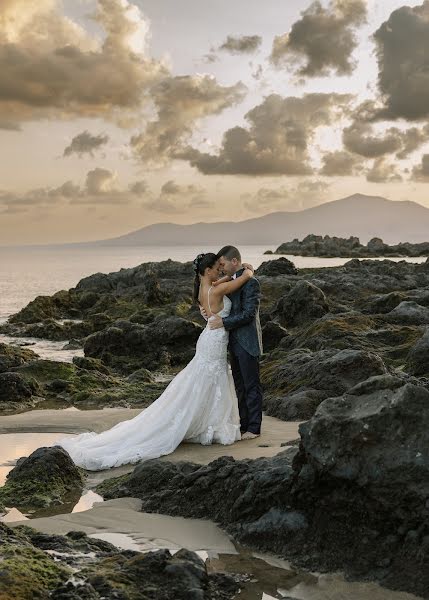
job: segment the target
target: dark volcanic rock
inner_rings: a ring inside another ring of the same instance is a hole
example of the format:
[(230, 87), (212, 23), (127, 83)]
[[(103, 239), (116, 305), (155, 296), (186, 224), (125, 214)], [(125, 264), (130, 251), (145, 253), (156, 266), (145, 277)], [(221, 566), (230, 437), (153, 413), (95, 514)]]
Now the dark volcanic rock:
[(273, 321), (269, 321), (262, 327), (263, 343), (264, 351), (269, 352), (278, 346), (281, 340), (289, 335), (286, 329), (277, 323)]
[(334, 571), (341, 570), (353, 578), (374, 579), (391, 588), (406, 590), (427, 598), (429, 594), (429, 541), (428, 536), (429, 498), (429, 392), (422, 387), (404, 383), (397, 377), (385, 374), (360, 383), (343, 396), (324, 400), (310, 421), (300, 426), (302, 439), (298, 454), (293, 447), (273, 458), (239, 461), (224, 457), (204, 466), (187, 463), (168, 463), (155, 460), (137, 466), (132, 474), (103, 482), (97, 490), (109, 497), (136, 496), (142, 499), (144, 510), (191, 517), (208, 517), (220, 523), (239, 540), (261, 550), (279, 553), (300, 565), (313, 570)]
[(299, 270), (295, 267), (294, 263), (282, 256), (281, 258), (264, 262), (259, 266), (255, 273), (259, 276), (263, 275), (266, 276), (275, 277), (281, 275), (297, 275)]
[(396, 245), (391, 245), (385, 244), (381, 238), (375, 237), (370, 240), (366, 246), (361, 244), (358, 237), (349, 237), (348, 239), (329, 235), (321, 236), (310, 234), (300, 241), (296, 238), (293, 241), (284, 243), (276, 250), (275, 254), (288, 254), (306, 256), (333, 257), (376, 257), (387, 256), (396, 257), (429, 256), (429, 243), (400, 243)]
[(411, 349), (407, 358), (406, 370), (411, 374), (418, 377), (423, 376), (429, 376), (429, 328), (427, 328), (424, 334)]
[(40, 447), (28, 457), (19, 459), (14, 469), (8, 473), (5, 486), (0, 489), (0, 500), (7, 506), (14, 506), (27, 509), (34, 508), (43, 508), (51, 505), (55, 505), (70, 501), (72, 496), (76, 502), (79, 498), (82, 490), (84, 478), (80, 469), (76, 467), (68, 454), (63, 448), (55, 447)]
[(100, 360), (92, 358), (87, 357), (73, 356), (73, 362), (78, 368), (87, 370), (92, 371), (97, 371), (105, 374), (109, 374), (110, 370), (102, 364)]
[(278, 302), (275, 314), (279, 319), (282, 324), (293, 326), (300, 325), (304, 323), (321, 317), (329, 311), (329, 306), (324, 292), (316, 286), (310, 282), (303, 280), (297, 283), (287, 295), (281, 298)]
[(326, 394), (322, 391), (310, 389), (305, 390), (289, 394), (285, 396), (268, 396), (264, 398), (264, 408), (267, 414), (285, 421), (299, 421), (309, 419), (313, 416), (319, 404), (326, 398)]
[(17, 346), (8, 345), (0, 342), (0, 373), (6, 372), (13, 367), (19, 366), (37, 358), (39, 356), (31, 350)]
[(87, 356), (101, 359), (103, 363), (117, 367), (128, 373), (135, 371), (139, 366), (153, 370), (157, 369), (161, 366), (185, 364), (191, 359), (195, 352), (195, 344), (202, 330), (201, 326), (179, 317), (170, 317), (146, 326), (125, 321), (118, 321), (111, 327), (88, 337), (84, 346), (84, 351)]
[(73, 309), (77, 308), (73, 305), (73, 300), (69, 292), (65, 291), (60, 291), (51, 296), (38, 296), (25, 307), (8, 320), (12, 323), (35, 323), (43, 321), (47, 319), (58, 319), (72, 317), (74, 316)]
[(71, 532), (65, 536), (41, 534), (25, 526), (12, 529), (0, 522), (0, 561), (1, 565), (0, 596), (3, 600), (27, 600), (51, 598), (57, 600), (232, 600), (241, 588), (230, 575), (220, 573), (209, 573), (204, 563), (195, 553), (185, 550), (180, 550), (172, 556), (168, 550), (143, 553), (127, 550), (122, 551), (105, 541), (93, 539), (81, 532)]
[(300, 349), (285, 353), (280, 353), (271, 360), (262, 363), (262, 381), (265, 391), (264, 404), (267, 414), (286, 420), (299, 420), (309, 418), (316, 407), (323, 399), (341, 394), (372, 376), (386, 374), (387, 370), (381, 358), (373, 353), (357, 350), (342, 350), (332, 349), (315, 352)]
[(429, 308), (422, 306), (416, 302), (410, 301), (403, 301), (385, 316), (393, 322), (415, 325), (425, 324), (429, 324)]
[(164, 513), (199, 518), (211, 518), (220, 523), (238, 523), (253, 519), (280, 505), (282, 501), (282, 494), (291, 480), (293, 473), (291, 462), (297, 451), (297, 448), (289, 448), (273, 458), (237, 461), (230, 457), (224, 456), (207, 465), (182, 462), (172, 463), (161, 461), (157, 459), (145, 462), (137, 466), (131, 474), (115, 479), (105, 480), (96, 490), (107, 498), (114, 498), (124, 496), (139, 497), (143, 502), (143, 510), (147, 512), (156, 512), (160, 510)]
[(302, 442), (295, 464), (297, 474), (292, 493), (292, 503), (303, 510), (307, 517), (309, 526), (303, 538), (298, 537), (290, 544), (294, 554), (299, 554), (298, 545), (306, 543), (307, 566), (318, 564), (325, 569), (333, 570), (346, 567), (353, 576), (376, 578), (389, 587), (407, 589), (425, 597), (429, 595), (429, 540), (427, 536), (429, 481), (429, 392), (423, 388), (408, 384), (402, 386), (392, 378), (384, 378), (385, 390), (379, 378), (374, 378), (372, 382), (360, 386), (344, 396), (327, 400), (321, 404), (313, 418), (300, 427)]
[(4, 373), (0, 373), (0, 409), (4, 403), (26, 403), (31, 400), (32, 396), (37, 393), (38, 387), (36, 383), (29, 382), (20, 374), (13, 372), (8, 372)]

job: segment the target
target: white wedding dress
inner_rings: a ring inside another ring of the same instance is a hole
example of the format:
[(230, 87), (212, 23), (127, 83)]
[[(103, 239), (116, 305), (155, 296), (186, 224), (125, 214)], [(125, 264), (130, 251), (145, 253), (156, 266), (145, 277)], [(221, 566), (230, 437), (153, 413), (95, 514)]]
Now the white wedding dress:
[[(172, 453), (182, 441), (209, 445), (213, 443), (228, 445), (240, 439), (240, 424), (237, 398), (231, 373), (227, 361), (228, 332), (223, 328), (210, 330), (208, 324), (197, 341), (195, 356), (187, 366), (176, 376), (158, 399), (132, 419), (119, 423), (110, 429), (98, 434), (94, 432), (84, 433), (72, 438), (61, 438), (54, 444), (65, 448), (75, 463), (86, 470), (94, 471), (155, 458)], [(222, 317), (229, 316), (232, 302), (225, 295), (223, 308), (218, 314)]]

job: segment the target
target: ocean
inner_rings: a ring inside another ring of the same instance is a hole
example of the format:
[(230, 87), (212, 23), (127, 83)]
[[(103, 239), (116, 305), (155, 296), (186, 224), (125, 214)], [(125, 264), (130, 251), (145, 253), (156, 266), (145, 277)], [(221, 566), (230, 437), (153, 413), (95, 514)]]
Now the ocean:
[[(64, 247), (34, 246), (32, 247), (0, 247), (0, 322), (5, 321), (7, 317), (19, 310), (38, 295), (50, 295), (60, 290), (74, 287), (80, 279), (97, 272), (108, 273), (124, 268), (133, 267), (145, 262), (165, 260), (169, 258), (182, 262), (193, 260), (198, 253), (213, 250), (212, 248), (204, 248), (192, 246), (162, 247)], [(325, 259), (321, 258), (287, 256), (298, 268), (339, 266), (350, 260), (343, 258)], [(240, 248), (244, 260), (251, 263), (256, 267), (266, 260), (277, 257), (264, 256), (265, 250), (274, 250), (276, 247), (246, 246)], [(406, 259), (412, 262), (425, 262), (426, 258)]]

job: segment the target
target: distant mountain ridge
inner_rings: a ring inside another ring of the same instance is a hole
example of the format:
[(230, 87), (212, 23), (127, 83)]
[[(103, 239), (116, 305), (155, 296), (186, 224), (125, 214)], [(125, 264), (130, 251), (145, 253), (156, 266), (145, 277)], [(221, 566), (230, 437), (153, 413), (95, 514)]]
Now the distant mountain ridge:
[[(215, 247), (227, 244), (246, 245), (279, 246), (296, 238), (301, 239), (310, 234), (321, 236), (327, 235), (345, 238), (356, 235), (364, 245), (373, 237), (382, 238), (384, 242), (390, 245), (405, 242), (416, 243), (429, 242), (429, 208), (412, 201), (392, 201), (382, 197), (355, 194), (345, 198), (318, 205), (311, 208), (295, 212), (275, 212), (263, 216), (235, 222), (227, 221), (208, 223), (201, 222), (188, 225), (169, 223), (159, 223), (147, 226), (118, 237), (86, 242), (76, 242), (18, 245), (17, 247), (81, 248), (106, 247), (184, 246)], [(12, 247), (0, 244), (0, 248)]]
[(372, 237), (379, 237), (389, 244), (404, 242), (415, 243), (429, 241), (429, 209), (415, 202), (409, 201), (392, 201), (382, 197), (355, 194), (348, 197), (319, 205), (299, 212), (277, 212), (239, 222), (198, 223), (189, 225), (166, 223), (154, 224), (115, 238), (93, 242), (89, 245), (126, 246), (188, 246), (192, 245), (217, 246), (229, 243), (240, 245), (278, 245), (296, 238), (302, 238), (309, 234), (324, 235), (343, 237), (358, 236), (362, 243), (367, 243)]

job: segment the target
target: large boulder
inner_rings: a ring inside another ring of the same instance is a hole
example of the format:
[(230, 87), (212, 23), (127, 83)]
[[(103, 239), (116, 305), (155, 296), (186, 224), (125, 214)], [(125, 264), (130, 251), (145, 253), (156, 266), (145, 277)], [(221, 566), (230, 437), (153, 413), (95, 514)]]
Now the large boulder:
[(372, 376), (386, 374), (387, 370), (381, 358), (376, 354), (360, 350), (344, 350), (330, 349), (313, 352), (306, 350), (300, 349), (285, 353), (280, 353), (262, 364), (262, 381), (265, 391), (264, 404), (267, 414), (286, 420), (297, 420), (308, 419), (314, 412), (317, 406), (323, 399), (341, 394)]
[(9, 318), (10, 323), (28, 324), (41, 322), (47, 319), (60, 319), (75, 316), (76, 307), (74, 303), (74, 299), (71, 293), (63, 290), (56, 293), (52, 296), (38, 296), (26, 306), (17, 313)]
[(421, 305), (414, 301), (403, 301), (387, 314), (386, 317), (389, 321), (397, 323), (414, 325), (429, 324), (429, 308)]
[(19, 459), (15, 467), (8, 473), (5, 486), (0, 489), (0, 501), (7, 506), (28, 509), (44, 508), (53, 505), (58, 505), (67, 502), (76, 503), (81, 494), (84, 481), (83, 471), (75, 466), (69, 455), (63, 448), (55, 446), (53, 447), (41, 447), (34, 451), (29, 457)]
[(260, 276), (262, 275), (271, 277), (275, 277), (281, 275), (297, 275), (298, 271), (293, 262), (282, 256), (281, 258), (264, 262), (260, 265), (256, 271), (256, 275)]
[(353, 576), (378, 579), (386, 586), (398, 589), (407, 589), (427, 599), (429, 587), (429, 540), (427, 535), (429, 484), (429, 390), (393, 377), (380, 377), (363, 383), (342, 396), (325, 400), (318, 408), (313, 418), (300, 426), (301, 446), (294, 464), (296, 475), (290, 499), (292, 506), (299, 506), (307, 517), (308, 527), (304, 536), (291, 542), (291, 550), (296, 555), (305, 543), (307, 557), (303, 562), (310, 568), (317, 564), (324, 569), (335, 570), (346, 566)]
[(141, 367), (153, 370), (169, 365), (173, 366), (186, 364), (194, 355), (196, 342), (203, 328), (197, 324), (178, 317), (168, 317), (147, 325), (142, 325), (128, 321), (118, 321), (112, 326), (87, 338), (84, 345), (85, 355), (94, 358), (99, 358), (104, 363), (122, 369), (125, 373), (130, 373)]
[(37, 394), (38, 387), (35, 381), (27, 381), (23, 376), (18, 373), (12, 372), (8, 372), (4, 373), (0, 373), (0, 410), (3, 404), (28, 402), (32, 398), (33, 394)]
[(329, 311), (329, 307), (327, 299), (323, 291), (309, 281), (300, 280), (292, 289), (289, 293), (284, 296), (278, 301), (275, 313), (282, 325), (293, 326), (297, 326), (321, 317)]

